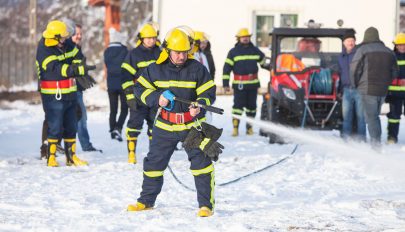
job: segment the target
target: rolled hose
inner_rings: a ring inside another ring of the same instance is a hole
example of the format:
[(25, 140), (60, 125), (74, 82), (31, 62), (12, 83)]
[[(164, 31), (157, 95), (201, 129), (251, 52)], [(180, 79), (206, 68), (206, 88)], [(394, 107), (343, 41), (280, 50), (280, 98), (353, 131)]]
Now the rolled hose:
[(331, 71), (330, 69), (321, 69), (320, 72), (315, 72), (311, 74), (312, 83), (311, 88), (311, 94), (315, 94), (328, 95), (332, 94), (333, 90), (333, 82), (332, 78)]

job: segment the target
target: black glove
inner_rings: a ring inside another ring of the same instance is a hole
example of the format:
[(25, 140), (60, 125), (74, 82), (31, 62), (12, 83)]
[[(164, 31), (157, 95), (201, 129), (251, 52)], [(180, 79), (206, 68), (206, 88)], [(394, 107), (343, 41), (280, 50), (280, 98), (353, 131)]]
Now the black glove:
[(183, 147), (187, 150), (198, 148), (203, 151), (204, 154), (209, 157), (214, 161), (217, 161), (219, 154), (221, 154), (224, 147), (223, 145), (217, 142), (222, 133), (223, 129), (219, 129), (207, 123), (203, 122), (201, 125), (201, 131), (200, 131), (193, 127), (192, 128), (183, 143)]
[(134, 86), (132, 85), (133, 86), (128, 86), (124, 91), (126, 97), (127, 103), (127, 104), (131, 110), (136, 110), (137, 108), (137, 102), (136, 98), (134, 94)]
[(96, 84), (96, 82), (90, 75), (86, 75), (84, 76), (77, 76), (76, 79), (77, 81), (83, 89), (84, 90), (85, 90), (92, 87)]

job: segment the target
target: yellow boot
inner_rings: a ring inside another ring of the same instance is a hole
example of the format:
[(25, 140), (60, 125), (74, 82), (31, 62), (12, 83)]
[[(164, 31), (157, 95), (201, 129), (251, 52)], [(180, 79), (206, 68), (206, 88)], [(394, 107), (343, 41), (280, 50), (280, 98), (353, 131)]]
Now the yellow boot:
[(73, 166), (71, 165), (78, 166), (84, 166), (88, 165), (88, 162), (84, 160), (81, 160), (76, 154), (76, 144), (75, 139), (64, 139), (65, 143), (65, 147), (66, 163), (67, 166)]
[(135, 164), (137, 163), (135, 149), (136, 151), (136, 145), (137, 139), (135, 138), (129, 138), (132, 139), (127, 141), (128, 149), (128, 163)]
[(247, 124), (246, 127), (246, 134), (249, 135), (253, 135), (254, 133), (252, 126), (249, 124)]
[(47, 166), (52, 167), (58, 167), (59, 165), (57, 161), (56, 160), (56, 155), (55, 155), (57, 148), (57, 144), (58, 140), (56, 139), (48, 139), (47, 164)]
[(239, 125), (239, 121), (241, 120), (234, 118), (232, 119), (233, 129), (232, 136), (235, 137), (239, 135), (238, 129)]
[(128, 211), (137, 211), (150, 210), (154, 208), (152, 207), (145, 207), (147, 206), (139, 202), (135, 202), (137, 203), (130, 205), (132, 204), (128, 205), (127, 210)]
[(207, 207), (204, 206), (199, 209), (201, 210), (199, 210), (197, 215), (200, 217), (208, 217), (213, 215), (213, 211)]

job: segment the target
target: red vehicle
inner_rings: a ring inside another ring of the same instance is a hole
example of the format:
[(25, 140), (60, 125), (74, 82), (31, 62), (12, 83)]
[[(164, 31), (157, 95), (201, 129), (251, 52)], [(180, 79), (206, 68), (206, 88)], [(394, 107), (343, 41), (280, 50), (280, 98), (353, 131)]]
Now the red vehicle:
[[(348, 33), (353, 33), (353, 29), (299, 28), (275, 28), (271, 34), (272, 38), (272, 56), (270, 61), (271, 69), (271, 77), (268, 86), (268, 92), (264, 95), (264, 99), (261, 114), (261, 119), (290, 126), (304, 126), (308, 128), (331, 130), (341, 128), (341, 102), (338, 96), (339, 75), (338, 64), (338, 57), (343, 48), (342, 41), (343, 36)], [(281, 138), (274, 133), (261, 131), (261, 135), (268, 136), (270, 143), (282, 142)]]

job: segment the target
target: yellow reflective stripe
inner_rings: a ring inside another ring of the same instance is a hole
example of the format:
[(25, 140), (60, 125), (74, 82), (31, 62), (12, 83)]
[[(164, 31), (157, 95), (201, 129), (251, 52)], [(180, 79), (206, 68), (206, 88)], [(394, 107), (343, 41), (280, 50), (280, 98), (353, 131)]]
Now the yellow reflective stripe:
[(145, 88), (150, 89), (156, 90), (156, 88), (142, 76), (140, 76), (137, 80), (140, 84), (144, 86)]
[[(77, 90), (77, 86), (73, 86), (69, 88), (64, 88), (60, 89), (60, 90), (62, 94), (66, 94), (74, 92), (78, 91)], [(57, 89), (44, 89), (42, 87), (40, 92), (44, 94), (55, 94), (57, 93)]]
[(209, 143), (211, 139), (209, 138), (204, 138), (199, 147), (201, 150), (204, 150), (205, 146)]
[(156, 62), (156, 60), (152, 60), (148, 61), (144, 61), (137, 63), (137, 67), (140, 68), (144, 68), (148, 66), (152, 63)]
[(148, 89), (147, 89), (142, 93), (141, 97), (141, 101), (145, 104), (146, 104), (146, 97), (149, 96), (153, 91), (154, 93), (154, 90)]
[(135, 83), (131, 80), (132, 81), (127, 81), (122, 84), (122, 87), (124, 90), (130, 86), (133, 86), (134, 84)]
[[(70, 58), (76, 56), (79, 51), (79, 50), (76, 46), (72, 51), (68, 52), (61, 56), (64, 56), (64, 59)], [(58, 59), (60, 57), (59, 55)]]
[(233, 66), (234, 65), (234, 61), (228, 58), (226, 58), (225, 63), (230, 64), (228, 65)]
[(251, 109), (244, 108), (244, 110), (248, 113), (255, 113), (256, 112), (255, 108), (254, 110), (249, 110)]
[(154, 178), (163, 176), (164, 172), (162, 171), (144, 171), (144, 174), (149, 177)]
[(40, 69), (38, 61), (36, 60), (35, 64), (36, 62), (37, 74), (39, 80), (40, 78)]
[(206, 91), (208, 89), (216, 85), (214, 84), (213, 80), (211, 80), (207, 82), (201, 86), (196, 89), (197, 96), (198, 95), (199, 95)]
[(229, 80), (230, 79), (230, 75), (223, 75), (222, 78), (224, 80)]
[(82, 60), (78, 59), (76, 59), (71, 62), (73, 63), (82, 63)]
[(389, 86), (388, 90), (393, 91), (405, 91), (405, 86)]
[(135, 98), (134, 94), (127, 94), (126, 97), (127, 100), (130, 100)]
[[(155, 126), (161, 129), (171, 132), (175, 132), (187, 130), (191, 128), (191, 127), (196, 123), (192, 122), (185, 124), (168, 124), (161, 121), (157, 120), (155, 124)], [(205, 121), (206, 121), (206, 117), (199, 119), (200, 122)]]
[(397, 63), (397, 65), (402, 66), (400, 65), (405, 65), (405, 60), (398, 60)]
[(214, 169), (211, 173), (210, 188), (211, 186), (210, 200), (211, 206), (212, 204), (212, 209), (216, 208), (215, 207), (215, 197), (214, 193), (215, 187), (215, 171)]
[(210, 99), (208, 98), (197, 98), (197, 102), (199, 100), (203, 100), (207, 103), (205, 104), (209, 106), (210, 105), (211, 105)]
[(46, 140), (50, 143), (56, 143), (60, 140), (56, 139), (52, 139), (49, 138)]
[(160, 88), (168, 88), (172, 87), (183, 88), (195, 88), (197, 84), (196, 82), (190, 81), (177, 81), (172, 80), (168, 81), (153, 81), (154, 85)]
[(235, 80), (234, 79), (233, 84), (255, 84), (261, 82), (257, 79), (253, 80), (245, 80), (241, 81), (239, 80)]
[(52, 56), (48, 56), (42, 63), (42, 69), (46, 71), (47, 67), (48, 64), (53, 61), (58, 60), (58, 57), (55, 55), (50, 55)]
[(64, 142), (76, 142), (76, 139), (74, 138), (64, 138)]
[(135, 74), (137, 71), (129, 64), (124, 62), (123, 64), (122, 62), (121, 68), (122, 68), (128, 71), (130, 74), (135, 75)]
[(63, 64), (61, 70), (61, 74), (63, 77), (67, 77), (67, 70), (69, 67), (69, 65), (67, 64)]
[(191, 172), (193, 176), (197, 176), (202, 174), (206, 174), (210, 173), (214, 171), (214, 167), (213, 164), (210, 164), (210, 165), (202, 169), (192, 170), (191, 171)]
[(259, 60), (260, 58), (260, 56), (258, 55), (242, 55), (240, 56), (235, 56), (234, 59), (235, 62), (243, 60)]
[(81, 64), (79, 67), (78, 65), (79, 75), (84, 75), (85, 73), (84, 68)]
[(243, 114), (243, 110), (235, 108), (232, 109), (232, 114), (242, 115)]
[(391, 123), (400, 123), (400, 119), (388, 119), (388, 122)]

